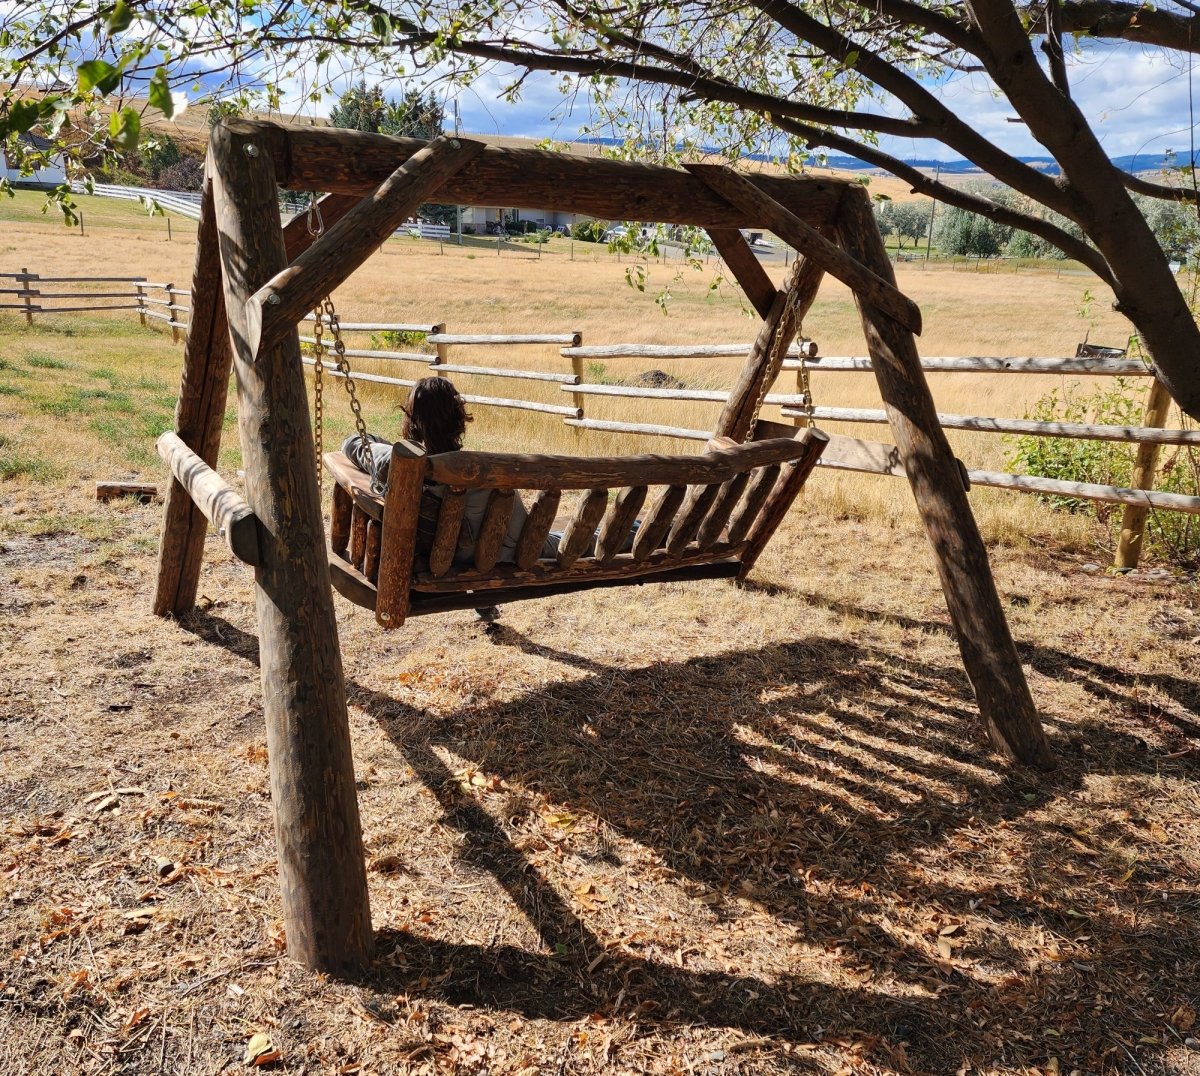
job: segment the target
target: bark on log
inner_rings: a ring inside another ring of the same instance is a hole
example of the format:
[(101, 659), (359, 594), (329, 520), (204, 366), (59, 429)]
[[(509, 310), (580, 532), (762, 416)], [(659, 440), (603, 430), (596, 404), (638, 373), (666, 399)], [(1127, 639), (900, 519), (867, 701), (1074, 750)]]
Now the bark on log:
[(632, 552), (635, 560), (643, 561), (661, 547), (673, 523), (676, 514), (682, 504), (687, 492), (687, 487), (683, 485), (671, 485), (662, 489), (636, 535)]
[(629, 535), (631, 527), (646, 498), (647, 486), (629, 486), (619, 492), (611, 508), (601, 523), (596, 542), (596, 558), (602, 562), (609, 562), (620, 552)]
[(225, 303), (238, 378), (239, 421), (249, 504), (261, 522), (260, 559), (255, 575), (262, 683), (283, 910), (289, 954), (312, 968), (329, 972), (363, 967), (370, 958), (373, 941), (341, 661), (304, 380), (296, 329), (268, 351), (255, 353), (246, 314), (247, 299), (286, 264), (285, 243), (279, 221), (276, 178), (266, 146), (222, 123), (213, 129), (209, 143), (222, 265)]
[[(407, 614), (426, 458), (424, 450), (412, 442), (401, 440), (394, 444), (389, 465), (383, 522), (383, 539), (378, 576), (378, 600), (376, 606), (376, 620), (383, 628), (392, 629), (402, 625)], [(372, 578), (368, 569), (363, 573)]]
[(546, 540), (551, 530), (561, 499), (561, 492), (555, 489), (540, 491), (530, 510), (519, 537), (514, 561), (521, 569), (528, 569), (539, 559)]
[[(994, 745), (1022, 761), (1046, 769), (1053, 767), (1053, 757), (1041, 725), (999, 599), (985, 549), (964, 490), (958, 464), (941, 429), (911, 334), (880, 310), (860, 301), (859, 310), (879, 387), (934, 555), (965, 665)], [(842, 247), (881, 276), (893, 272), (865, 191), (849, 191), (843, 202), (838, 224)]]

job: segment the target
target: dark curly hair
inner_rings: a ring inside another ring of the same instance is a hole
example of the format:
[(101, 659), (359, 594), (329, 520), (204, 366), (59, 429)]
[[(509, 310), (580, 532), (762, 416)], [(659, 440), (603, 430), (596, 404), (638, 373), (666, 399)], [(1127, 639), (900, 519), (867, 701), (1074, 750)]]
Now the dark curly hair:
[(467, 413), (465, 403), (451, 382), (445, 378), (433, 376), (420, 379), (411, 391), (406, 405), (401, 405), (406, 417), (403, 428), (403, 437), (421, 444), (430, 455), (461, 449), (467, 425), (473, 418)]

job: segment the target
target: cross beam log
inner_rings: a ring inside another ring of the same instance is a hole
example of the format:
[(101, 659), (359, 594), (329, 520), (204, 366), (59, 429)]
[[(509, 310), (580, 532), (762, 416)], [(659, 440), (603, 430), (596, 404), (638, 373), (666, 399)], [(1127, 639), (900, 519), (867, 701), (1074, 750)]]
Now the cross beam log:
[[(987, 554), (968, 501), (960, 469), (942, 430), (911, 333), (879, 307), (860, 296), (857, 301), (871, 359), (894, 436), (933, 552), (962, 657), (992, 742), (1007, 755), (1045, 770), (1053, 767), (1053, 756), (1037, 713), (995, 585)], [(849, 254), (880, 275), (891, 277), (892, 269), (864, 190), (848, 191), (838, 218), (839, 241)]]
[(340, 286), (428, 197), (481, 152), (484, 143), (439, 137), (402, 163), (372, 194), (361, 201), (292, 262), (253, 295), (248, 313), (251, 348), (270, 348), (289, 332), (319, 301)]
[(684, 166), (688, 171), (700, 179), (716, 193), (751, 216), (854, 291), (856, 295), (887, 314), (913, 333), (920, 334), (922, 325), (920, 310), (916, 303), (902, 294), (892, 282), (876, 273), (825, 237), (816, 229), (763, 191), (746, 176), (726, 166), (691, 163)]
[[(446, 202), (479, 205), (538, 205), (608, 220), (632, 219), (720, 228), (762, 227), (766, 224), (729, 205), (693, 176), (674, 168), (528, 149), (515, 149), (489, 145), (474, 161), (446, 183), (440, 195)], [(312, 189), (364, 195), (370, 193), (402, 163), (426, 145), (423, 141), (328, 128), (290, 127), (269, 121), (227, 120), (233, 129), (259, 142), (272, 156), (280, 184), (290, 189)], [(808, 223), (818, 226), (832, 218), (848, 181), (827, 177), (760, 175), (750, 181)]]
[(283, 911), (289, 954), (315, 970), (337, 972), (366, 966), (373, 942), (341, 660), (298, 334), (295, 328), (275, 345), (257, 352), (251, 345), (246, 300), (287, 263), (272, 160), (252, 138), (221, 123), (212, 130), (209, 143), (226, 308), (237, 376), (239, 427), (246, 472), (246, 498), (259, 521), (259, 561), (254, 572), (263, 698)]

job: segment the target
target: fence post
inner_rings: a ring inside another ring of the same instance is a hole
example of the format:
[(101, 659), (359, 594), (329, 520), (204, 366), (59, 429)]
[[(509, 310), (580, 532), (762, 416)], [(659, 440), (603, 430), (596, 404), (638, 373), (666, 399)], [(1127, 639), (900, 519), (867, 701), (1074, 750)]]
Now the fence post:
[[(32, 326), (34, 322), (34, 311), (32, 297), (34, 293), (32, 281), (38, 278), (38, 274), (30, 274), (28, 269), (23, 267), (21, 271), (23, 283), (23, 295), (27, 325)], [(40, 288), (38, 294), (40, 295)]]
[[(1147, 505), (1128, 505), (1124, 510), (1118, 547), (1114, 560), (1114, 567), (1119, 570), (1130, 570), (1137, 566), (1142, 548), (1145, 525), (1149, 510)], [(1156, 443), (1143, 443), (1138, 446), (1131, 483), (1132, 489), (1153, 490), (1161, 446)], [(1144, 427), (1164, 428), (1172, 401), (1171, 396), (1155, 377), (1147, 403), (1143, 423)]]
[[(577, 377), (577, 383), (584, 380), (584, 365), (582, 357), (575, 353), (575, 349), (579, 348), (582, 344), (582, 333), (578, 331), (572, 344), (572, 352), (571, 356), (572, 372)], [(582, 410), (586, 403), (586, 395), (581, 393), (572, 393), (573, 406)], [(574, 427), (577, 442), (583, 435), (584, 430), (579, 427)]]
[(174, 283), (168, 283), (165, 290), (167, 295), (169, 316), (169, 322), (171, 329), (173, 343), (179, 343), (179, 328), (176, 317), (176, 312), (175, 308), (176, 302), (174, 287)]
[(145, 295), (142, 282), (146, 278), (136, 278), (139, 280), (135, 284), (136, 293), (138, 301), (138, 311), (141, 327), (147, 327), (146, 306), (144, 301)]
[[(436, 343), (436, 356), (432, 364), (435, 376), (444, 376), (437, 367), (447, 362), (449, 358), (449, 349), (450, 345), (442, 343)], [(438, 323), (433, 327), (435, 334), (446, 334), (446, 327), (445, 323)]]

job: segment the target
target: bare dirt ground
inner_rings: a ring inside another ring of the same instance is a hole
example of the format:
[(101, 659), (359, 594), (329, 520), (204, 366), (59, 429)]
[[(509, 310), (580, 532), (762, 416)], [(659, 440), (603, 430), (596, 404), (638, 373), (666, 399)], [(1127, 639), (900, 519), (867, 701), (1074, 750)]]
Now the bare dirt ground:
[(491, 639), (464, 613), (426, 618), (384, 637), (364, 613), (338, 601), (377, 938), (377, 963), (357, 981), (315, 977), (287, 960), (280, 929), (250, 578), (211, 540), (198, 613), (179, 624), (147, 612), (156, 508), (88, 504), (85, 492), (9, 487), (3, 508), (8, 524), (68, 511), (107, 520), (103, 541), (73, 528), (10, 528), (4, 540), (2, 607), (0, 927), (9, 956), (0, 986), (0, 1072), (236, 1072), (253, 1035), (268, 1034), (282, 1073), (1196, 1072), (1200, 803), (1197, 793), (1197, 593), (1168, 578), (1109, 579), (1056, 552), (996, 553), (1000, 582), (1061, 766), (1048, 778), (1010, 767), (982, 746), (974, 707), (920, 536), (846, 520), (797, 517), (744, 591), (719, 583), (624, 589), (509, 607)]

